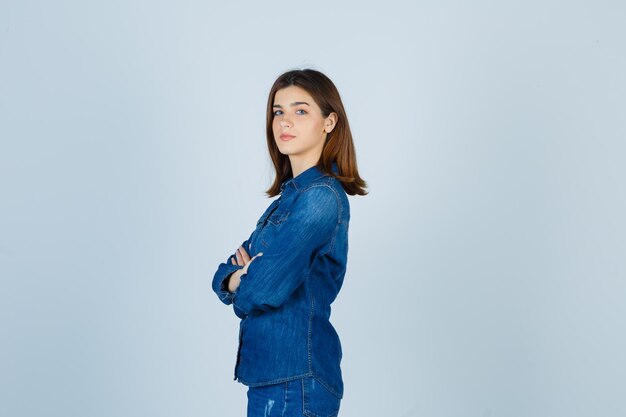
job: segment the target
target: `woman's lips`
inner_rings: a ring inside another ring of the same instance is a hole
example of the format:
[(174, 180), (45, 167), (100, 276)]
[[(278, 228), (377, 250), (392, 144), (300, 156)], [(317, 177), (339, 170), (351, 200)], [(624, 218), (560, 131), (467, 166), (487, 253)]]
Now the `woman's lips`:
[(281, 134), (280, 137), (281, 140), (286, 141), (293, 139), (295, 136), (290, 135), (286, 134)]

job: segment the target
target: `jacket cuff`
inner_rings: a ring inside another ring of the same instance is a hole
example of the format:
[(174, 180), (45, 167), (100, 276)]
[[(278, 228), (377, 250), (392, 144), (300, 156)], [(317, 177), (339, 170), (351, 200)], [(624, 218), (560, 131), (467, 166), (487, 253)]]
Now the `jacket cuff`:
[(225, 282), (229, 275), (239, 269), (243, 269), (243, 266), (224, 263), (222, 263), (216, 272), (214, 277), (212, 286), (214, 291), (218, 297), (224, 304), (229, 305), (233, 302), (234, 293), (229, 292), (225, 284)]

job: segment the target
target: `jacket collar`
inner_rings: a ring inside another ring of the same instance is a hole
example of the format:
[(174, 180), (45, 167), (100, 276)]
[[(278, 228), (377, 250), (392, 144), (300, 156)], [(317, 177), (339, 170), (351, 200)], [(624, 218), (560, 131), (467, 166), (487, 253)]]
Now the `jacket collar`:
[[(306, 187), (325, 175), (318, 164), (307, 169), (296, 176), (284, 181), (280, 186), (281, 194), (287, 186), (292, 186), (296, 189), (301, 189)], [(338, 171), (337, 164), (333, 161), (332, 167), (332, 171), (337, 174)]]

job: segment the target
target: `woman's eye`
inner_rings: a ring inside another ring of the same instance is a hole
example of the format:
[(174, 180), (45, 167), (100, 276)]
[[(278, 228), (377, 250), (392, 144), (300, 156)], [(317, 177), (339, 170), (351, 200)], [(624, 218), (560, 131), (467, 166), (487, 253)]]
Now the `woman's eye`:
[[(302, 109), (298, 109), (298, 110), (295, 111), (298, 112), (304, 112), (299, 114), (304, 114), (308, 113), (306, 111)], [(279, 115), (279, 112), (283, 112), (281, 110), (277, 110), (272, 113), (276, 116)]]

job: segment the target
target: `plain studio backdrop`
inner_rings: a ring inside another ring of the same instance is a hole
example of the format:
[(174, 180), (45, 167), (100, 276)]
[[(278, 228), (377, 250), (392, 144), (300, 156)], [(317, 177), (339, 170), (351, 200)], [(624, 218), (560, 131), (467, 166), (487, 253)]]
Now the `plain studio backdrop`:
[(336, 83), (345, 104), (354, 137), (360, 173), (369, 184), (370, 196), (352, 197), (348, 271), (330, 317), (342, 340), (345, 391), (341, 417), (483, 417), (626, 416), (626, 205), (624, 156), (626, 151), (626, 6), (620, 1), (514, 1), (364, 2), (38, 1), (1, 0), (0, 7), (0, 415), (10, 417), (245, 416), (246, 386), (233, 381), (239, 319), (210, 290), (214, 270), (249, 234), (271, 200), (262, 194), (274, 177), (265, 142), (265, 106), (271, 83), (284, 71), (308, 66), (324, 72)]

